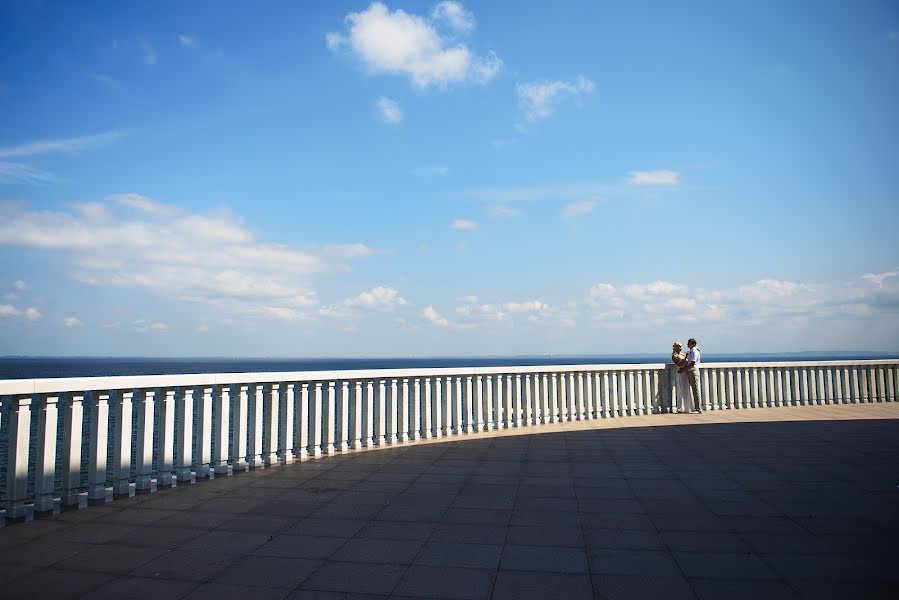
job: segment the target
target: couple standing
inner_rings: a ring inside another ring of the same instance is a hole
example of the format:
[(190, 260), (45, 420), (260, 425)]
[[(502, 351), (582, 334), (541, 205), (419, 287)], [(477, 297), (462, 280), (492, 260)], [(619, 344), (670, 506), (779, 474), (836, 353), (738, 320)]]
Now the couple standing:
[(702, 400), (700, 392), (699, 375), (699, 370), (701, 359), (700, 352), (695, 338), (689, 338), (688, 343), (688, 352), (684, 354), (680, 342), (673, 342), (672, 362), (677, 366), (676, 383), (677, 393), (679, 400), (677, 406), (677, 412), (702, 412)]

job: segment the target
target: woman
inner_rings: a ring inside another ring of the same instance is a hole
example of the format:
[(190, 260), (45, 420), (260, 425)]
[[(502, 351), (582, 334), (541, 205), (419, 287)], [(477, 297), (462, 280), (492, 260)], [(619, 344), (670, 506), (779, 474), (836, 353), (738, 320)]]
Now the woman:
[[(674, 375), (675, 379), (677, 396), (676, 409), (677, 412), (693, 412), (692, 396), (689, 387), (689, 383), (687, 378), (687, 374), (675, 371)], [(672, 352), (672, 361), (678, 369), (683, 366), (685, 362), (686, 355), (682, 350), (682, 345), (678, 342), (674, 342)]]

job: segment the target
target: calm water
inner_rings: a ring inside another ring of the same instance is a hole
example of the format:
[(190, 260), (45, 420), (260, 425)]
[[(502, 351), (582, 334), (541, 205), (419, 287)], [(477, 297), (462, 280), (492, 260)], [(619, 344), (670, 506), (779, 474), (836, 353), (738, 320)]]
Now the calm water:
[[(420, 368), (554, 364), (597, 364), (655, 363), (668, 361), (669, 354), (642, 354), (638, 355), (618, 355), (568, 356), (560, 355), (493, 357), (374, 358), (263, 359), (249, 358), (151, 358), (131, 357), (119, 358), (97, 357), (10, 357), (0, 358), (0, 379), (171, 374), (294, 371), (341, 370), (395, 368)], [(772, 354), (717, 354), (703, 353), (703, 361), (710, 362), (741, 361), (752, 362), (800, 360), (847, 360), (899, 358), (899, 353), (794, 353)]]

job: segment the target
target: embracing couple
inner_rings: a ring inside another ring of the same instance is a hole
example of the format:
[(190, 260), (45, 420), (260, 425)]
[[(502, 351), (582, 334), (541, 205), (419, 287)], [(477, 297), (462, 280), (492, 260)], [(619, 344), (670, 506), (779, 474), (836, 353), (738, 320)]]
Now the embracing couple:
[(699, 373), (701, 358), (699, 349), (695, 338), (690, 338), (687, 343), (688, 352), (684, 354), (680, 342), (673, 342), (672, 362), (677, 366), (676, 383), (678, 400), (677, 407), (677, 412), (689, 412), (702, 413), (702, 400), (700, 392)]

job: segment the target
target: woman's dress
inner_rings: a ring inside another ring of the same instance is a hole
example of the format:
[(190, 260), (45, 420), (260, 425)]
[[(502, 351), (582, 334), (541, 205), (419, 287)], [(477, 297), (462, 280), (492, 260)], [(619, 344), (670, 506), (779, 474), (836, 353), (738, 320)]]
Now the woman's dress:
[[(687, 373), (676, 372), (675, 377), (677, 400), (675, 405), (678, 413), (688, 412), (687, 413), (694, 411), (692, 396)], [(672, 360), (677, 367), (683, 366), (683, 362), (686, 358), (686, 354), (682, 352), (672, 354)]]

